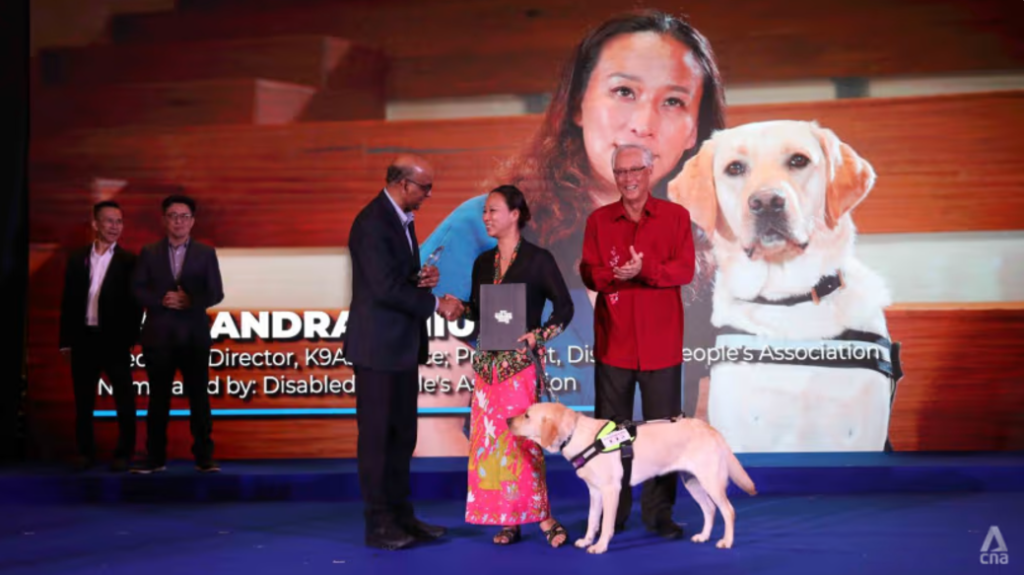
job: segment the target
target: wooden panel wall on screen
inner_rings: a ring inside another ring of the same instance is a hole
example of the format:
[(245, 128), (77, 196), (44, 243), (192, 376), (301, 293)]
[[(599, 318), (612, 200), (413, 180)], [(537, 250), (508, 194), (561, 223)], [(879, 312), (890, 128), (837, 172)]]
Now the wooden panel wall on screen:
[[(485, 191), (498, 163), (516, 153), (538, 127), (539, 116), (509, 118), (343, 124), (334, 123), (271, 127), (215, 127), (203, 130), (140, 129), (70, 133), (62, 137), (34, 142), (33, 227), (62, 229), (68, 209), (60, 193), (98, 175), (134, 180), (178, 183), (197, 196), (220, 225), (209, 231), (222, 246), (344, 246), (355, 210), (382, 188), (384, 169), (395, 152), (412, 149), (428, 155), (438, 170), (434, 196), (423, 205), (417, 231), (425, 236), (461, 202)], [(772, 119), (812, 120), (832, 130), (872, 164), (878, 174), (877, 186), (856, 212), (855, 222), (862, 233), (893, 233), (1007, 230), (1024, 229), (1024, 175), (1016, 168), (1024, 151), (1024, 137), (1018, 127), (1024, 119), (1024, 91), (887, 99), (866, 99), (731, 107), (728, 112), (728, 125)], [(924, 209), (938, 203), (942, 210)]]
[[(487, 2), (439, 0), (403, 1), (383, 2), (262, 3), (218, 2), (206, 9), (119, 16), (113, 24), (113, 37), (121, 43), (163, 42), (299, 34), (321, 34), (351, 39), (382, 48), (392, 60), (389, 89), (392, 98), (407, 99), (552, 91), (559, 66), (588, 28), (635, 5), (621, 0), (549, 0), (542, 3), (508, 0)], [(727, 83), (779, 82), (819, 78), (966, 73), (1020, 69), (1024, 63), (1024, 5), (993, 0), (966, 2), (954, 0), (898, 1), (877, 0), (818, 3), (812, 0), (767, 3), (753, 0), (725, 3), (701, 0), (684, 3), (656, 0), (643, 5), (686, 15), (711, 42)]]

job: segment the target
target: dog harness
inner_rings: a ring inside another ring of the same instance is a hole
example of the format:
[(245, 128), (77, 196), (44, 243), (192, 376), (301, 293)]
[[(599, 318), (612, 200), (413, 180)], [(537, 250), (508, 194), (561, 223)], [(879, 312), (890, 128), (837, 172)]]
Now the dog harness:
[(817, 340), (785, 340), (764, 338), (729, 326), (719, 328), (719, 334), (716, 338), (716, 347), (731, 350), (727, 357), (717, 358), (710, 363), (750, 363), (794, 365), (839, 368), (863, 368), (879, 372), (895, 382), (902, 378), (901, 362), (899, 357), (900, 345), (879, 334), (855, 330), (847, 330), (832, 338)]
[[(624, 421), (617, 424), (613, 421), (608, 421), (596, 435), (594, 441), (580, 453), (571, 459), (572, 466), (578, 470), (591, 460), (600, 454), (619, 451), (624, 464), (633, 458), (633, 444), (637, 437), (637, 427), (649, 423), (669, 423), (677, 421), (685, 417), (684, 413), (672, 418), (646, 421)], [(574, 435), (570, 434), (562, 444), (559, 451), (563, 451)], [(624, 473), (624, 483), (628, 482), (628, 473)]]
[[(775, 364), (850, 369), (857, 368), (874, 370), (890, 380), (890, 409), (894, 402), (897, 386), (903, 375), (900, 357), (901, 344), (879, 334), (856, 330), (846, 330), (834, 337), (817, 340), (784, 340), (765, 338), (727, 325), (718, 329), (715, 348), (731, 350), (725, 357), (718, 357), (710, 362), (711, 366), (719, 364)], [(822, 298), (845, 286), (841, 270), (833, 275), (822, 277), (813, 289), (808, 293), (779, 300), (768, 300), (761, 297), (746, 301), (763, 305), (791, 306), (810, 301), (817, 306)], [(885, 451), (892, 451), (891, 445), (887, 437)]]

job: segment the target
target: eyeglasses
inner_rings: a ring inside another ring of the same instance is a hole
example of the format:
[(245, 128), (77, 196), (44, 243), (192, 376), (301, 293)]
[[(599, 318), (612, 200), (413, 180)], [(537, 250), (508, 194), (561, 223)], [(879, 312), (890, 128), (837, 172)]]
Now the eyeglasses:
[(406, 178), (406, 181), (410, 182), (421, 188), (425, 193), (430, 194), (433, 184), (432, 183), (424, 185), (417, 182), (413, 180)]
[(616, 176), (620, 176), (628, 174), (632, 175), (637, 174), (646, 170), (648, 168), (645, 166), (641, 166), (628, 169), (614, 169), (612, 173)]
[(181, 221), (182, 222), (189, 221), (193, 216), (190, 214), (172, 213), (174, 214), (166, 214), (165, 217), (169, 220), (175, 222)]

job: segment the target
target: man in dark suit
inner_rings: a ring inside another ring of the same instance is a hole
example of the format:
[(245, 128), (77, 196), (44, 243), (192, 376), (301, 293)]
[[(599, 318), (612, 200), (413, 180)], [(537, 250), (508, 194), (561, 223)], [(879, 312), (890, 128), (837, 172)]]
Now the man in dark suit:
[(426, 324), (435, 311), (449, 317), (459, 305), (453, 298), (438, 299), (430, 292), (440, 279), (436, 266), (420, 267), (420, 255), (412, 215), (429, 196), (433, 183), (433, 168), (425, 159), (408, 154), (397, 158), (387, 170), (386, 187), (356, 216), (348, 239), (353, 273), (351, 301), (344, 342), (345, 357), (354, 367), (356, 382), (359, 475), (365, 505), (366, 545), (391, 550), (442, 537), (445, 528), (426, 524), (415, 517), (410, 498), (410, 463), (417, 441), (418, 368), (427, 361), (428, 346)]
[(123, 228), (123, 211), (115, 201), (103, 201), (93, 207), (94, 242), (70, 253), (67, 263), (61, 307), (59, 345), (64, 357), (70, 359), (76, 410), (77, 468), (86, 469), (95, 463), (93, 416), (101, 373), (105, 373), (112, 388), (117, 414), (119, 434), (111, 469), (115, 471), (127, 471), (135, 447), (136, 431), (135, 391), (131, 374), (131, 350), (138, 341), (143, 310), (132, 294), (131, 282), (137, 256), (118, 244)]
[(180, 369), (184, 390), (189, 400), (191, 433), (193, 438), (192, 451), (198, 471), (219, 472), (219, 467), (213, 458), (212, 421), (208, 387), (210, 354), (212, 343), (207, 309), (221, 302), (224, 296), (216, 249), (191, 239), (190, 234), (195, 220), (196, 202), (187, 196), (174, 195), (166, 198), (162, 204), (166, 238), (146, 246), (141, 251), (134, 279), (134, 294), (147, 309), (141, 339), (150, 389), (147, 425), (147, 461), (132, 472), (150, 473), (166, 470), (167, 431), (174, 375)]

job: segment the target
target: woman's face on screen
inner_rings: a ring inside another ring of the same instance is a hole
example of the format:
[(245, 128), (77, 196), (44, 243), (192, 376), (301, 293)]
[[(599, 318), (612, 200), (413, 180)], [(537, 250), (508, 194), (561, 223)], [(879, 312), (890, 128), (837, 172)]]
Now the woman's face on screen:
[(702, 94), (702, 75), (699, 64), (689, 48), (670, 36), (649, 32), (619, 35), (606, 42), (586, 88), (575, 121), (582, 128), (585, 147), (593, 173), (601, 179), (606, 187), (615, 185), (611, 162), (613, 150), (619, 145), (634, 144), (648, 147), (654, 156), (652, 183), (658, 182), (676, 166), (683, 153), (695, 144), (697, 129), (697, 120)]

